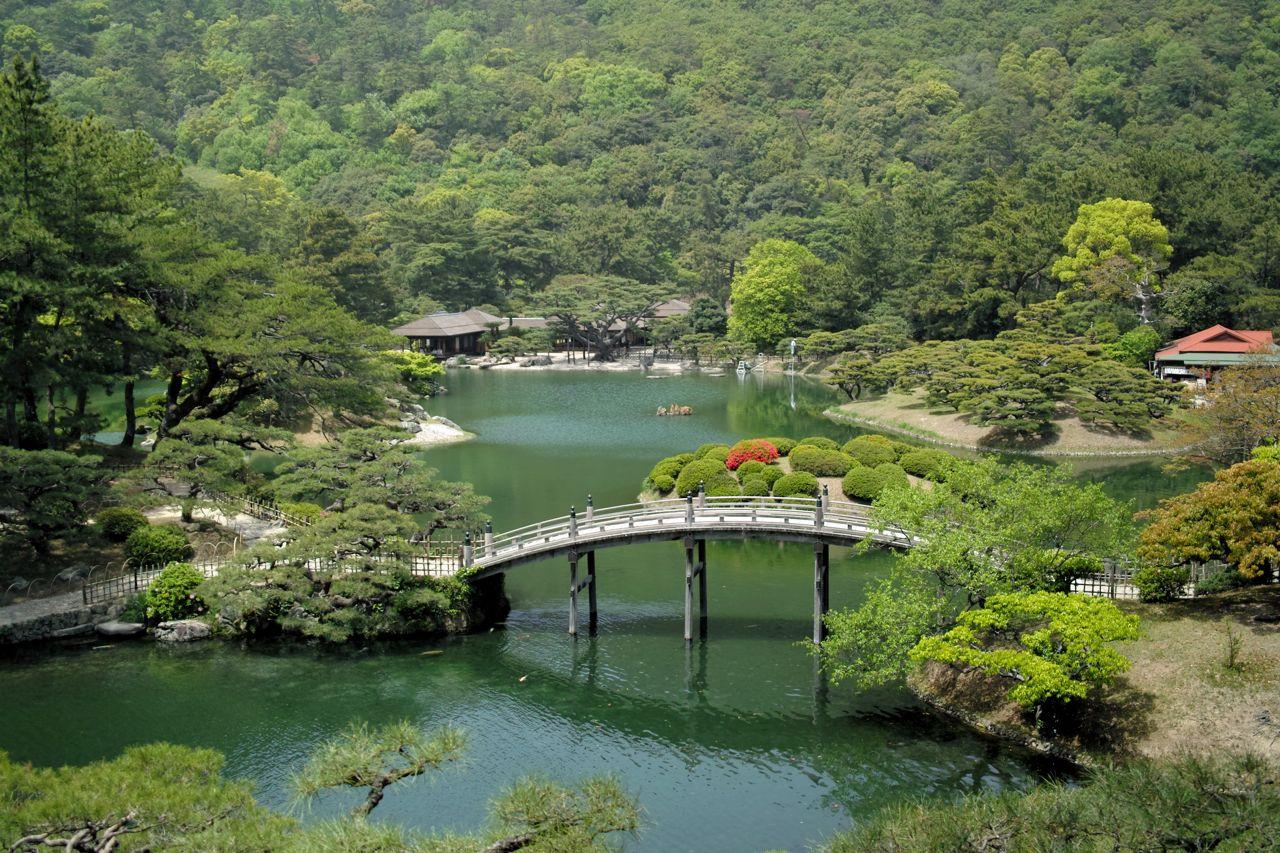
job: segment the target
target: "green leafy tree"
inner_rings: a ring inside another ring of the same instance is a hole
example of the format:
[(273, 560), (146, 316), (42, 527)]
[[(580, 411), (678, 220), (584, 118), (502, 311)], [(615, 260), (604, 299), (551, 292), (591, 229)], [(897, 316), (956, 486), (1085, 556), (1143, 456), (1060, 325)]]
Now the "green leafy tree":
[(1126, 614), (1109, 600), (1039, 591), (1001, 594), (990, 597), (982, 608), (961, 613), (955, 626), (944, 634), (922, 638), (908, 654), (915, 664), (930, 661), (979, 671), (1011, 681), (1008, 698), (1027, 708), (1084, 698), (1128, 669), (1131, 662), (1107, 643), (1138, 638), (1138, 617)]
[(395, 371), (401, 384), (412, 393), (421, 396), (432, 396), (440, 390), (441, 382), (445, 374), (444, 368), (432, 355), (408, 350), (385, 350), (380, 355), (380, 359)]
[(652, 318), (655, 310), (670, 294), (665, 285), (647, 284), (613, 276), (572, 275), (557, 277), (540, 296), (538, 302), (543, 312), (562, 326), (570, 340), (590, 349), (600, 361), (611, 361), (616, 350), (623, 342), (627, 331), (635, 329), (638, 323)]
[(755, 244), (742, 263), (732, 285), (731, 300), (732, 309), (728, 323), (728, 335), (734, 340), (770, 349), (779, 341), (796, 332), (810, 279), (817, 273), (821, 263), (808, 249), (791, 241), (772, 239)]
[(0, 505), (9, 511), (0, 516), (0, 531), (17, 537), (40, 555), (48, 553), (52, 538), (78, 529), (88, 518), (94, 503), (104, 492), (102, 473), (96, 468), (101, 458), (74, 455), (59, 451), (26, 451), (0, 447)]
[(1053, 274), (1067, 284), (1090, 286), (1105, 298), (1136, 294), (1144, 321), (1151, 322), (1150, 301), (1157, 273), (1166, 268), (1173, 251), (1167, 228), (1154, 217), (1154, 208), (1149, 203), (1118, 198), (1108, 198), (1096, 203), (1080, 205), (1076, 221), (1062, 240), (1067, 253), (1053, 264)]

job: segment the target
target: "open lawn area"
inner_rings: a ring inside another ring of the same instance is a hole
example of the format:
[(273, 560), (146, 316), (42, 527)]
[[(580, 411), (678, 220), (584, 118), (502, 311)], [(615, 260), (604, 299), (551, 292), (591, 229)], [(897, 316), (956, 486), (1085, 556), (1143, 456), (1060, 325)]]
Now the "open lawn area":
[[(1249, 752), (1280, 760), (1280, 606), (1280, 585), (1273, 584), (1236, 590), (1200, 599), (1160, 605), (1124, 602), (1121, 607), (1140, 616), (1142, 637), (1116, 646), (1132, 661), (1132, 668), (1099, 698), (1067, 704), (1060, 723), (1049, 720), (1044, 728), (1052, 743), (1102, 761), (1114, 756), (1164, 758), (1190, 753), (1204, 757)], [(991, 732), (1026, 740), (1036, 739), (1034, 729), (1017, 706), (1003, 697), (1009, 683), (971, 672), (960, 674), (953, 668), (932, 664), (911, 678), (911, 686), (919, 694)]]
[(1187, 415), (1185, 410), (1177, 408), (1169, 418), (1153, 422), (1157, 427), (1144, 436), (1088, 428), (1065, 408), (1054, 422), (1055, 433), (1035, 443), (1002, 443), (992, 429), (975, 423), (971, 415), (929, 405), (923, 399), (923, 392), (908, 394), (892, 391), (882, 395), (866, 397), (828, 410), (825, 414), (834, 420), (907, 436), (952, 447), (978, 451), (998, 450), (1045, 455), (1148, 455), (1171, 454), (1187, 448), (1187, 439), (1180, 429)]

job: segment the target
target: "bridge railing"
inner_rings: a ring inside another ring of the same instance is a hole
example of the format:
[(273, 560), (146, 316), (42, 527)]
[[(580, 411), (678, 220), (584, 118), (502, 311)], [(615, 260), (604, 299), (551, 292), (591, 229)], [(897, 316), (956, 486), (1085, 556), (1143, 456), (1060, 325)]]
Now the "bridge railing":
[(867, 530), (871, 522), (870, 507), (850, 502), (806, 497), (709, 497), (701, 495), (691, 499), (671, 498), (586, 510), (543, 520), (488, 537), (477, 536), (473, 562), (479, 565), (512, 551), (521, 551), (583, 538), (591, 539), (626, 528), (686, 528), (692, 525), (745, 522), (759, 525), (841, 527), (859, 531)]

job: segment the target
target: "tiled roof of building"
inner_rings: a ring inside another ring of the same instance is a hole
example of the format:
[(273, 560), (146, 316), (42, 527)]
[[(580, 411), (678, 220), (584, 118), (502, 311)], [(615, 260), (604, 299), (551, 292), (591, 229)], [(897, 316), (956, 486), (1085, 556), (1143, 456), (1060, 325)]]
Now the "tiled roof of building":
[(448, 337), (487, 331), (485, 323), (506, 323), (503, 319), (476, 308), (472, 308), (461, 312), (438, 312), (410, 322), (392, 330), (393, 334), (411, 337)]
[(1225, 353), (1240, 354), (1265, 351), (1275, 346), (1272, 331), (1233, 330), (1219, 324), (1176, 340), (1156, 353), (1155, 358), (1160, 359), (1176, 358), (1183, 355), (1202, 353)]

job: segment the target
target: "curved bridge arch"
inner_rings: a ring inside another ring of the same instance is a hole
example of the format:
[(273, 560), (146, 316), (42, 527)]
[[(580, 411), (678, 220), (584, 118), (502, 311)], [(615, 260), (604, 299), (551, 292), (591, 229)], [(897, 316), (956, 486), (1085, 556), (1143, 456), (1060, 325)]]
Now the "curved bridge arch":
[[(488, 528), (478, 542), (464, 545), (461, 557), (473, 580), (501, 574), (525, 563), (566, 556), (570, 566), (569, 634), (577, 634), (578, 594), (587, 589), (589, 629), (594, 632), (596, 619), (595, 550), (651, 541), (683, 541), (685, 553), (685, 639), (692, 642), (694, 581), (698, 581), (699, 631), (706, 635), (706, 540), (757, 539), (814, 543), (815, 553), (813, 638), (817, 643), (823, 636), (822, 617), (828, 609), (829, 546), (854, 545), (867, 541), (894, 548), (910, 548), (914, 539), (905, 533), (880, 529), (873, 524), (867, 505), (831, 500), (825, 494), (818, 498), (747, 498), (739, 497), (670, 499), (595, 509), (589, 505), (581, 517), (575, 512), (496, 535)], [(579, 580), (578, 561), (586, 557), (586, 575)]]

